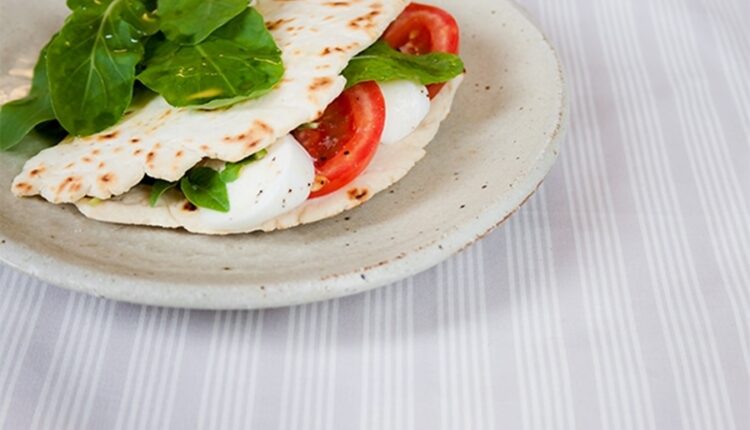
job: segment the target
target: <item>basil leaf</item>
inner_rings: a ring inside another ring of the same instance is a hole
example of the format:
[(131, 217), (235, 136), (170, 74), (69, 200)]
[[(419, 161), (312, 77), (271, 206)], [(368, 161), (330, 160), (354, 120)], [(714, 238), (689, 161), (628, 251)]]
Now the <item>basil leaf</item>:
[(210, 34), (246, 9), (248, 5), (248, 0), (158, 0), (158, 12), (161, 19), (161, 30), (169, 40), (183, 44), (196, 44), (206, 39)]
[(47, 77), (46, 64), (46, 46), (41, 52), (34, 69), (34, 74), (30, 91), (26, 97), (5, 104), (0, 107), (0, 150), (9, 149), (17, 144), (37, 125), (55, 119), (54, 113), (50, 100)]
[(222, 181), (227, 184), (234, 182), (238, 179), (243, 168), (249, 164), (263, 159), (267, 154), (266, 149), (254, 154), (242, 161), (235, 163), (227, 163), (223, 169), (220, 174)]
[(151, 188), (151, 192), (149, 200), (150, 207), (155, 207), (158, 202), (165, 193), (171, 189), (177, 187), (178, 183), (176, 182), (169, 182), (162, 180), (155, 180)]
[(464, 65), (461, 59), (457, 55), (445, 53), (433, 53), (422, 55), (411, 55), (402, 53), (392, 48), (384, 42), (379, 41), (352, 59), (342, 75), (347, 79), (347, 88), (365, 81), (377, 81), (382, 82), (398, 80), (411, 80), (425, 85), (446, 82), (456, 77), (464, 72)]
[(268, 92), (281, 80), (284, 72), (280, 51), (268, 31), (260, 14), (252, 8), (247, 8), (244, 12), (211, 35), (202, 43), (192, 46), (183, 46), (163, 38), (154, 37), (149, 44), (145, 70), (137, 77), (142, 83), (165, 98), (171, 105), (180, 107), (198, 105), (207, 108), (223, 107), (243, 100), (259, 97)]
[[(239, 178), (242, 168), (253, 162), (263, 159), (268, 153), (265, 149), (237, 163), (227, 163), (222, 171), (218, 172), (210, 168), (202, 167), (191, 169), (179, 183), (180, 188), (187, 200), (196, 206), (224, 212), (228, 212), (230, 208), (226, 184), (234, 182)], [(151, 207), (155, 206), (163, 195), (169, 190), (174, 188), (179, 184), (156, 179), (153, 184), (149, 200)]]
[(210, 168), (204, 167), (198, 167), (190, 170), (180, 181), (180, 188), (188, 201), (195, 206), (215, 210), (221, 212), (229, 212), (230, 206), (226, 185), (218, 172)]
[(132, 97), (136, 65), (141, 61), (144, 52), (143, 39), (158, 30), (158, 23), (147, 9), (143, 0), (70, 0), (69, 5), (75, 8), (73, 14), (68, 17), (62, 29), (49, 45), (47, 55), (47, 66), (52, 106), (59, 121), (71, 133), (77, 135), (88, 135), (102, 130), (118, 122), (130, 103)]

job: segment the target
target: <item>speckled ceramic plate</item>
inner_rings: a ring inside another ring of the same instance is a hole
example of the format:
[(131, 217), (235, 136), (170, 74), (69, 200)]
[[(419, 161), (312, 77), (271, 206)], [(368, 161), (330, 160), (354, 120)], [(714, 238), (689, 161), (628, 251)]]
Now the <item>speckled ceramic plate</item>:
[[(437, 139), (428, 148), (428, 154), (403, 181), (360, 208), (324, 222), (279, 233), (224, 237), (195, 236), (183, 232), (102, 224), (82, 217), (73, 206), (54, 206), (39, 199), (16, 199), (9, 191), (10, 182), (35, 145), (31, 141), (20, 150), (0, 155), (0, 258), (8, 264), (62, 287), (114, 299), (154, 305), (215, 309), (276, 307), (339, 297), (382, 286), (432, 267), (500, 225), (534, 192), (555, 161), (565, 118), (564, 84), (557, 57), (543, 35), (517, 6), (503, 0), (467, 0), (459, 2), (437, 1), (455, 14), (463, 30), (462, 55), (470, 72)], [(0, 27), (0, 89), (7, 91), (25, 82), (13, 69), (29, 68), (39, 49), (66, 16), (63, 0), (3, 0)]]

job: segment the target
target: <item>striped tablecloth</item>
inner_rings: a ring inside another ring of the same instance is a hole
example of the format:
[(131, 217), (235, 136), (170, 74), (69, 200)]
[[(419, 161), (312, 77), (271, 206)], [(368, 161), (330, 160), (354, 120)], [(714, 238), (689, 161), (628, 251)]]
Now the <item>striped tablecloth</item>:
[(332, 302), (265, 312), (197, 312), (148, 308), (105, 301), (57, 289), (0, 267), (0, 429), (186, 429), (190, 428), (327, 429), (500, 429), (750, 429), (750, 3), (746, 0), (524, 0), (524, 4), (559, 48), (571, 86), (572, 122), (561, 160), (540, 192), (508, 225), (457, 257), (424, 274), (371, 293)]

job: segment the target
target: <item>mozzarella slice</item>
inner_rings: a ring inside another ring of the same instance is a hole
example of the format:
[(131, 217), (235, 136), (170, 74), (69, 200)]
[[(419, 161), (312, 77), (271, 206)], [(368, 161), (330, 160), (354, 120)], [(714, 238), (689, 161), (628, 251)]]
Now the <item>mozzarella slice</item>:
[(314, 162), (306, 151), (290, 134), (268, 148), (268, 154), (261, 160), (251, 163), (243, 168), (238, 179), (226, 185), (230, 204), (230, 211), (225, 213), (203, 208), (196, 208), (183, 202), (170, 206), (169, 210), (174, 218), (187, 229), (194, 232), (220, 234), (241, 231), (250, 231), (267, 221), (294, 209), (306, 201), (310, 193), (315, 174)]
[(426, 87), (411, 81), (395, 81), (378, 84), (385, 98), (386, 110), (386, 120), (381, 142), (390, 145), (401, 141), (416, 130), (430, 111), (431, 103)]

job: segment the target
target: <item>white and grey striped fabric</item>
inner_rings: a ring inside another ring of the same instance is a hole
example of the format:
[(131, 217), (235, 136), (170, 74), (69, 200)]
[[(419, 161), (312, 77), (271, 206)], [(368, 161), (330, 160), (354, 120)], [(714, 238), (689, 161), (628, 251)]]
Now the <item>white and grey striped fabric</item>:
[(0, 429), (186, 429), (190, 428), (329, 429), (750, 429), (750, 29), (750, 3), (746, 0), (526, 0), (522, 2), (559, 47), (571, 89), (571, 126), (560, 161), (541, 191), (509, 224), (466, 252), (424, 274), (378, 291), (347, 299), (289, 309), (259, 312), (201, 312), (147, 308), (105, 301), (57, 289), (2, 267), (0, 273)]

